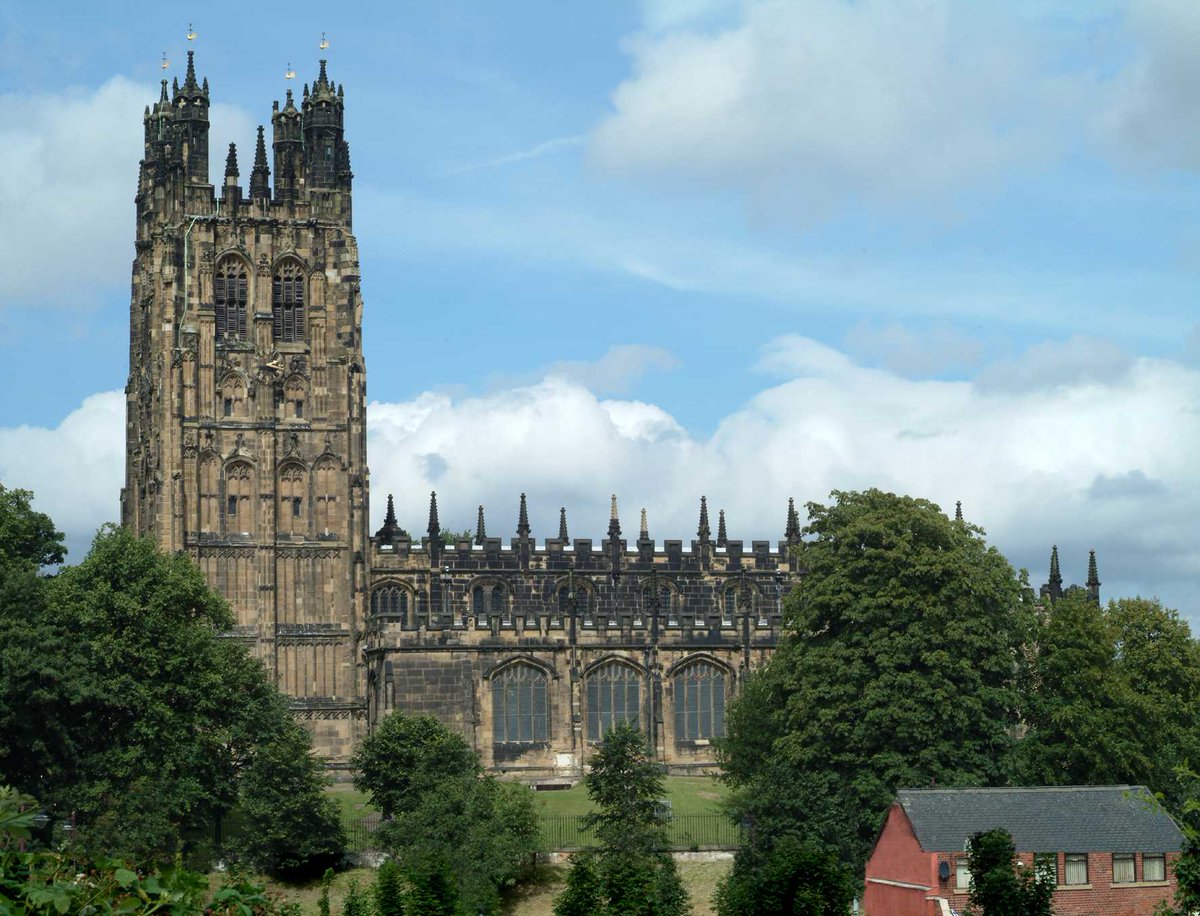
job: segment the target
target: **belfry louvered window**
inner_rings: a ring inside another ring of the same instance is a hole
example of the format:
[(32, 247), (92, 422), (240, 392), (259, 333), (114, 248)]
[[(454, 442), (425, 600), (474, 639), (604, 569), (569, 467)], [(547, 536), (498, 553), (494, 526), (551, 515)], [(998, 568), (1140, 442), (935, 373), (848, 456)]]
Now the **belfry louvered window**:
[(637, 671), (629, 666), (616, 662), (603, 665), (587, 677), (587, 734), (590, 741), (599, 741), (614, 726), (627, 721), (638, 728), (640, 721), (640, 694), (641, 678)]
[(215, 327), (216, 339), (231, 339), (244, 340), (247, 336), (247, 305), (248, 287), (247, 272), (244, 264), (238, 258), (230, 258), (221, 262), (215, 271), (213, 280)]
[(273, 281), (272, 301), (273, 317), (273, 339), (278, 342), (291, 342), (304, 340), (304, 274), (299, 264), (287, 261), (275, 274)]
[(681, 668), (674, 678), (675, 728), (675, 740), (707, 740), (724, 735), (725, 676), (722, 670), (709, 662), (698, 661)]
[(492, 678), (493, 720), (493, 739), (496, 744), (532, 743), (548, 741), (547, 680), (544, 672), (529, 664), (514, 664)]

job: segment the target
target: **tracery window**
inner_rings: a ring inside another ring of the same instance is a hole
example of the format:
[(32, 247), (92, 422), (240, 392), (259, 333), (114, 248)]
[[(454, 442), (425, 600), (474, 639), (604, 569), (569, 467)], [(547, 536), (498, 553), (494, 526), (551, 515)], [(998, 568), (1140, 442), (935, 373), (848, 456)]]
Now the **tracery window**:
[(302, 266), (293, 261), (285, 261), (276, 272), (273, 279), (272, 302), (273, 324), (273, 340), (280, 342), (296, 342), (304, 339), (304, 292), (305, 278)]
[(237, 462), (228, 466), (225, 473), (226, 495), (226, 528), (228, 533), (252, 533), (254, 529), (253, 506), (254, 475), (251, 466), (244, 462)]
[(327, 457), (319, 461), (315, 469), (315, 496), (316, 528), (318, 534), (343, 536), (342, 519), (338, 509), (339, 495), (338, 491), (341, 475), (337, 462), (331, 458)]
[(371, 602), (373, 615), (406, 618), (408, 611), (408, 594), (406, 590), (398, 586), (384, 586), (373, 590)]
[(530, 743), (548, 741), (547, 678), (543, 671), (529, 664), (518, 663), (508, 667), (492, 678), (493, 724), (493, 740), (497, 744)]
[(725, 676), (723, 670), (709, 662), (701, 660), (686, 665), (674, 675), (675, 731), (675, 740), (710, 740), (724, 735)]
[(226, 417), (243, 418), (249, 416), (247, 386), (244, 379), (234, 371), (226, 376), (221, 385), (219, 393), (222, 401), (221, 410), (221, 415)]
[(307, 491), (307, 475), (303, 468), (295, 464), (284, 467), (280, 472), (278, 526), (280, 533), (287, 534), (305, 534), (308, 529), (305, 513), (305, 499)]
[(217, 339), (228, 339), (245, 340), (247, 336), (248, 273), (244, 263), (240, 258), (232, 257), (223, 260), (218, 264), (213, 279), (215, 330)]
[(626, 721), (638, 728), (640, 721), (640, 696), (641, 678), (638, 672), (630, 666), (615, 661), (604, 664), (592, 672), (587, 679), (587, 735), (589, 741), (599, 741), (615, 726)]
[(201, 459), (199, 467), (199, 530), (204, 533), (219, 533), (220, 526), (219, 464), (215, 455), (208, 453)]

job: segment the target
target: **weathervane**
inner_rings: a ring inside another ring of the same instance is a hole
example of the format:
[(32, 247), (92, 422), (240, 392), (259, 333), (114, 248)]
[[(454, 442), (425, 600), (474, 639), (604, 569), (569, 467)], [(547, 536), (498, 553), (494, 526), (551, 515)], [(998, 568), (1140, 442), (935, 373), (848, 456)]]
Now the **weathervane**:
[(186, 37), (188, 41), (194, 41), (197, 37), (197, 33), (194, 31), (193, 24), (189, 22), (188, 30)]
[(295, 71), (291, 67), (290, 62), (288, 62), (287, 67), (285, 71), (285, 79), (290, 80), (295, 79), (296, 75)]
[(326, 37), (326, 34), (323, 30), (319, 44), (319, 49), (324, 50), (329, 47), (329, 42)]
[(161, 69), (166, 70), (170, 66), (166, 51), (164, 50), (162, 53), (161, 65)]

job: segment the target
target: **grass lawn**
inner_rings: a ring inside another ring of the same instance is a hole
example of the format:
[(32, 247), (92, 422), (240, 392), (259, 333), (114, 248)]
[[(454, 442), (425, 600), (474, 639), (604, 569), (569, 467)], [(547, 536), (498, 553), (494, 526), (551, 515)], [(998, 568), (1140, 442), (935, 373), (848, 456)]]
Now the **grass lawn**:
[[(728, 787), (714, 778), (701, 776), (697, 777), (669, 776), (664, 779), (674, 815), (705, 814), (720, 814), (720, 803), (728, 794)], [(589, 812), (592, 806), (584, 785), (580, 783), (569, 789), (536, 792), (534, 797), (542, 814), (549, 816), (581, 815)], [(338, 805), (344, 822), (353, 821), (376, 812), (371, 806), (368, 796), (355, 790), (350, 783), (340, 783), (328, 788), (328, 792)]]
[(327, 792), (334, 800), (338, 806), (343, 823), (351, 822), (371, 814), (377, 813), (370, 803), (369, 796), (356, 790), (350, 783), (339, 783), (328, 787)]
[[(728, 787), (714, 778), (701, 776), (695, 777), (669, 776), (665, 778), (668, 799), (672, 802), (672, 813), (677, 816), (695, 814), (719, 814), (721, 801), (728, 795)], [(550, 816), (582, 815), (588, 813), (592, 807), (584, 785), (580, 783), (569, 789), (536, 792), (535, 797), (543, 814)]]

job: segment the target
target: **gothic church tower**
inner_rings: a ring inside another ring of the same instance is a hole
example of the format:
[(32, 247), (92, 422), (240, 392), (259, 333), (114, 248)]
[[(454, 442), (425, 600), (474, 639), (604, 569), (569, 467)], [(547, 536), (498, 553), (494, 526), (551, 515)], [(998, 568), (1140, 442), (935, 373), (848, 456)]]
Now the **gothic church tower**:
[(236, 148), (230, 146), (218, 195), (209, 179), (209, 82), (197, 83), (191, 51), (185, 79), (144, 112), (145, 146), (138, 179), (136, 254), (133, 266), (127, 411), (126, 483), (122, 493), (122, 523), (171, 551), (185, 550), (232, 605), (237, 625), (231, 636), (250, 643), (314, 734), (316, 746), (328, 759), (345, 759), (366, 722), (357, 639), (363, 626), (368, 510), (360, 281), (357, 245), (351, 230), (351, 170), (343, 128), (344, 92), (327, 78), (325, 61), (298, 109), (290, 91), (272, 115), (274, 189), (263, 130), (260, 126), (247, 194), (242, 192)]

